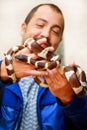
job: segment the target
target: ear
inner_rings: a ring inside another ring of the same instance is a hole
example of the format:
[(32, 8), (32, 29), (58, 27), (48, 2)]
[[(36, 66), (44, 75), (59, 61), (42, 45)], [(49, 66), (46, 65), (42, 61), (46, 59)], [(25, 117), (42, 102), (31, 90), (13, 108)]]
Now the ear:
[(22, 37), (25, 33), (27, 27), (26, 23), (22, 23), (21, 26), (21, 35)]

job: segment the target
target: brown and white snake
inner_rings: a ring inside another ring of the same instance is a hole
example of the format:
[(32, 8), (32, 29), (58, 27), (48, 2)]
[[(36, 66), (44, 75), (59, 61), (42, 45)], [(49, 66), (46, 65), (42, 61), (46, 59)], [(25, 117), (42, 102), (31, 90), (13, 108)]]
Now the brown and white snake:
[[(20, 54), (21, 55), (16, 55), (15, 58), (17, 60), (21, 60), (19, 61), (25, 62), (29, 64), (33, 64), (36, 68), (37, 69), (42, 70), (51, 69), (49, 70), (56, 68), (54, 67), (60, 66), (61, 62), (61, 58), (60, 55), (56, 55), (53, 53), (47, 50), (47, 48), (43, 49), (33, 38), (30, 38), (25, 41), (24, 45), (16, 46), (10, 49), (7, 53), (6, 55), (5, 53), (5, 62), (7, 71), (9, 78), (12, 82), (16, 82), (17, 81), (14, 71), (12, 60), (14, 56), (15, 52), (16, 54), (17, 52), (25, 47), (27, 47), (33, 51), (36, 55), (39, 55), (37, 56), (41, 58), (37, 60), (33, 59), (29, 56), (24, 55)], [(71, 86), (75, 93), (79, 96), (81, 96), (87, 93), (87, 92), (86, 75), (84, 71), (79, 67), (81, 66), (76, 65), (73, 67), (67, 66), (63, 66), (64, 72), (65, 70), (65, 75)], [(47, 82), (46, 84), (45, 78), (38, 76), (34, 76), (35, 81), (41, 86), (44, 87), (48, 87)], [(44, 59), (48, 62), (42, 62), (41, 59)]]

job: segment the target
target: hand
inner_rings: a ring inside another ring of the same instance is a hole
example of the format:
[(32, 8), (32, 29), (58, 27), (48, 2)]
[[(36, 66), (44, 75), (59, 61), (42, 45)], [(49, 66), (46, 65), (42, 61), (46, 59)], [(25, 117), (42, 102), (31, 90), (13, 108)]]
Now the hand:
[[(13, 63), (14, 71), (16, 75), (17, 78), (20, 78), (31, 75), (34, 76), (42, 76), (43, 74), (43, 76), (47, 75), (48, 72), (46, 71), (39, 71), (35, 70), (35, 66), (27, 64), (27, 63), (22, 62), (18, 61), (13, 58)], [(32, 58), (37, 59), (37, 56), (33, 53), (32, 52), (29, 48), (25, 48), (21, 50), (17, 53), (15, 54), (17, 55), (21, 54), (26, 55), (30, 55)], [(7, 80), (8, 79), (8, 75), (6, 69), (5, 62), (3, 61), (1, 66), (2, 70), (1, 68), (1, 74), (2, 80)], [(39, 39), (37, 40), (38, 44), (39, 44), (43, 47), (45, 48), (47, 46), (47, 42), (46, 38), (41, 38), (43, 39)], [(48, 47), (49, 52), (50, 51), (53, 51), (54, 50), (53, 47)]]
[[(44, 71), (39, 71), (34, 68), (36, 67), (30, 64), (27, 64), (27, 63), (15, 60), (13, 60), (13, 64), (15, 72), (17, 78), (19, 78), (31, 75), (34, 76), (42, 76), (43, 75), (44, 76), (48, 74), (48, 72)], [(26, 48), (21, 51), (23, 52), (19, 52), (15, 55), (20, 54), (28, 55), (30, 53), (26, 53), (30, 50), (27, 48)], [(36, 55), (32, 53), (33, 54), (30, 54), (32, 58), (36, 59), (38, 57)]]
[[(16, 75), (17, 78), (20, 78), (31, 75), (34, 76), (40, 76), (45, 75), (43, 76), (47, 75), (47, 72), (45, 71), (39, 71), (35, 70), (35, 66), (29, 64), (19, 61), (18, 61), (13, 58), (13, 63), (14, 71)], [(1, 77), (3, 81), (4, 81), (8, 80), (8, 76), (5, 64), (5, 63), (4, 59), (1, 65)], [(29, 55), (30, 54), (32, 58), (36, 59), (37, 57), (35, 54), (31, 53), (31, 51), (27, 48), (25, 48), (23, 49), (16, 54), (16, 55), (19, 54)]]
[[(28, 63), (25, 63), (18, 61), (13, 60), (13, 64), (16, 76), (18, 77), (16, 78), (19, 78), (31, 75), (34, 76), (45, 76), (49, 73), (46, 71), (40, 71), (42, 70), (39, 71), (35, 70), (35, 66), (27, 64)], [(31, 52), (33, 51), (28, 48), (25, 48), (23, 49), (16, 54), (17, 55), (21, 54), (25, 55), (29, 56), (28, 55), (34, 59), (35, 59), (39, 58), (33, 53)], [(37, 42), (38, 44), (44, 48), (47, 47), (48, 51), (54, 51), (54, 48), (52, 47), (48, 47), (47, 39), (45, 38), (40, 38), (42, 39), (38, 39)]]
[(74, 94), (74, 93), (69, 83), (66, 78), (62, 67), (58, 67), (52, 70), (46, 70), (48, 71), (48, 75), (46, 76), (45, 76), (47, 84), (48, 84), (50, 90), (53, 94), (54, 95), (60, 99), (62, 103), (66, 104), (72, 101)]

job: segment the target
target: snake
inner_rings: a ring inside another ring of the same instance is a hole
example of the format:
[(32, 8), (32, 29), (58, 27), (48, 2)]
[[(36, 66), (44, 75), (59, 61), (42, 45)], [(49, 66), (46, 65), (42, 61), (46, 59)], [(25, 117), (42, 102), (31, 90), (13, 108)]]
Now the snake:
[[(13, 66), (13, 57), (16, 60), (27, 63), (27, 64), (31, 64), (35, 66), (35, 69), (40, 71), (41, 70), (45, 71), (43, 70), (49, 69), (51, 70), (57, 68), (55, 67), (61, 66), (61, 56), (52, 52), (48, 51), (48, 49), (46, 48), (44, 49), (41, 45), (40, 46), (34, 38), (28, 38), (24, 43), (23, 45), (18, 45), (11, 48), (10, 49), (7, 53), (4, 54), (5, 58), (5, 62), (6, 68), (8, 74), (9, 80), (12, 80), (10, 81), (15, 82), (19, 80), (16, 77)], [(69, 66), (62, 66), (63, 69), (65, 73), (66, 78), (70, 84), (72, 88), (76, 95), (81, 96), (85, 95), (86, 93), (87, 95), (87, 90), (86, 75), (85, 71), (78, 65), (74, 65), (73, 67)], [(38, 57), (37, 59), (33, 59), (31, 56), (22, 54), (15, 55), (17, 52), (26, 47), (29, 48), (32, 52), (36, 54)], [(36, 83), (42, 87), (48, 87), (48, 85), (45, 79), (45, 77), (41, 76), (33, 76), (34, 79)], [(42, 61), (45, 60), (45, 62)]]

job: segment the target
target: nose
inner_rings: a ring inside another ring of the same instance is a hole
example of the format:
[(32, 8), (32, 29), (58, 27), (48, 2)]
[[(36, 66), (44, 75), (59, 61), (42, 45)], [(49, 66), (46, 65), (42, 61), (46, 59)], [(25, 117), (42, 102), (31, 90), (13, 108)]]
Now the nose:
[(50, 39), (50, 29), (45, 27), (45, 28), (42, 29), (41, 36), (46, 38), (49, 39)]

